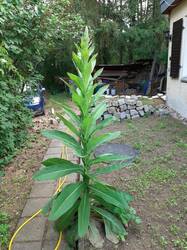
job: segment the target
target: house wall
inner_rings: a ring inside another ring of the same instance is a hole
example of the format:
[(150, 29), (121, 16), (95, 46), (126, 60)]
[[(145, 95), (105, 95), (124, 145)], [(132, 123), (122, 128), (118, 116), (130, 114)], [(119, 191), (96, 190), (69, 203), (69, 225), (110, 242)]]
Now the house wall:
[(170, 34), (172, 34), (173, 22), (174, 22), (182, 18), (183, 18), (184, 22), (183, 26), (184, 26), (182, 37), (181, 59), (180, 66), (181, 64), (180, 74), (178, 79), (174, 79), (170, 77), (170, 65), (171, 49), (172, 43), (170, 40), (169, 47), (168, 66), (168, 70), (167, 91), (167, 101), (168, 105), (179, 113), (186, 118), (187, 118), (187, 83), (182, 82), (181, 80), (183, 77), (187, 77), (187, 1), (183, 0), (180, 4), (171, 11), (170, 16)]

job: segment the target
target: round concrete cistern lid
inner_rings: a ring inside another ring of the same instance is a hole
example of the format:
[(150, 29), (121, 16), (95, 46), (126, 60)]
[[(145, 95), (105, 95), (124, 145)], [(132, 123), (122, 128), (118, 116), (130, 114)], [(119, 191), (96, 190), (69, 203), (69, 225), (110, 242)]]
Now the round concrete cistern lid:
[(108, 143), (108, 144), (103, 145), (98, 147), (95, 152), (95, 156), (97, 156), (103, 154), (111, 153), (116, 154), (128, 156), (133, 158), (130, 159), (132, 160), (138, 156), (139, 152), (138, 150), (134, 149), (131, 145), (127, 144)]

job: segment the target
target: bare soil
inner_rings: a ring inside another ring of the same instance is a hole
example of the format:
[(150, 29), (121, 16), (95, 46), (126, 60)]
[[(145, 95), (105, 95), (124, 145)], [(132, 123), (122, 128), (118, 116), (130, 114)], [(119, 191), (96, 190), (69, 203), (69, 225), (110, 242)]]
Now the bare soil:
[(125, 242), (117, 246), (107, 246), (107, 249), (130, 250), (147, 250), (152, 249), (156, 250), (165, 249), (169, 250), (176, 249), (187, 249), (187, 127), (171, 117), (157, 117), (151, 116), (151, 117), (139, 119), (132, 121), (125, 121), (121, 123), (116, 123), (105, 130), (105, 132), (121, 130), (122, 136), (114, 143), (128, 143), (140, 151), (140, 155), (131, 166), (122, 170), (114, 172), (109, 175), (102, 176), (102, 180), (134, 195), (133, 206), (142, 220), (142, 224), (138, 225), (129, 225), (127, 238)]
[(33, 120), (33, 127), (29, 131), (29, 138), (25, 145), (17, 154), (13, 159), (5, 168), (5, 176), (2, 177), (0, 181), (0, 212), (4, 212), (8, 214), (9, 218), (10, 230), (10, 235), (12, 234), (24, 207), (29, 194), (33, 183), (32, 176), (35, 171), (41, 166), (41, 161), (42, 161), (49, 144), (49, 141), (45, 138), (40, 133), (42, 129), (51, 128), (57, 127), (57, 123), (51, 124), (50, 120), (51, 116), (48, 111), (45, 112), (48, 113), (44, 116), (35, 117)]

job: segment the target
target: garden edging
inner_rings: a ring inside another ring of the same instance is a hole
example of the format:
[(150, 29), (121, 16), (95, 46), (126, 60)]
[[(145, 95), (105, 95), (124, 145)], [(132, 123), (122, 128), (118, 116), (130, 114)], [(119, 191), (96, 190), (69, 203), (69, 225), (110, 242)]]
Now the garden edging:
[[(39, 250), (50, 250), (54, 249), (57, 243), (59, 235), (54, 229), (52, 223), (48, 221), (48, 219), (41, 214), (39, 215), (23, 227), (14, 240), (12, 250), (32, 250), (30, 249)], [(55, 191), (57, 185), (57, 181), (34, 181), (34, 183), (30, 194), (28, 198), (17, 226), (18, 227), (46, 204), (46, 203), (51, 197)], [(61, 157), (63, 145), (64, 144), (56, 140), (52, 140), (46, 153), (44, 157), (44, 160), (55, 157)], [(66, 178), (64, 185), (76, 181), (76, 176), (72, 174)], [(75, 162), (76, 160), (73, 155), (71, 150), (68, 147), (67, 152), (67, 158), (70, 160)], [(66, 128), (60, 123), (60, 129), (63, 130)], [(64, 241), (62, 241), (59, 250), (62, 248)]]

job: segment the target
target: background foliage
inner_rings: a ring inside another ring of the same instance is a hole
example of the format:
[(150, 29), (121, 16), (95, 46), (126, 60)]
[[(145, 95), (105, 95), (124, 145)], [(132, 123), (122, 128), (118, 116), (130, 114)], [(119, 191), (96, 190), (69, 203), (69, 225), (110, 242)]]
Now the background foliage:
[(85, 24), (89, 26), (98, 52), (98, 63), (123, 63), (132, 62), (138, 59), (151, 58), (161, 62), (166, 62), (166, 44), (163, 33), (167, 28), (167, 21), (160, 14), (159, 0), (69, 0), (2, 0), (0, 7), (0, 72), (1, 76), (0, 81), (0, 125), (1, 129), (0, 146), (0, 165), (8, 155), (13, 153), (16, 147), (19, 147), (25, 138), (27, 128), (26, 124), (29, 124), (30, 115), (25, 109), (22, 100), (21, 93), (25, 84), (35, 84), (41, 80), (53, 94), (54, 93), (64, 89), (64, 85), (60, 83), (59, 77), (67, 75), (64, 72), (73, 70), (73, 65), (70, 59), (74, 44), (79, 39)]
[[(76, 38), (76, 23), (81, 23), (81, 17), (77, 14), (71, 12), (71, 7), (69, 1), (63, 0), (52, 1), (30, 0), (2, 0), (0, 7), (0, 80), (0, 87), (1, 91), (0, 96), (0, 164), (4, 164), (14, 153), (17, 147), (18, 149), (26, 138), (27, 130), (31, 116), (24, 106), (22, 95), (22, 91), (25, 84), (35, 84), (43, 79), (43, 73), (49, 72), (47, 67), (43, 71), (43, 66), (47, 65), (48, 58), (54, 56), (53, 64), (58, 60), (59, 53), (62, 57), (63, 45), (63, 41), (67, 41), (69, 35)], [(51, 64), (49, 73), (55, 68)], [(59, 44), (62, 44), (62, 47), (58, 48)]]
[(88, 23), (93, 30), (98, 53), (98, 63), (125, 63), (132, 62), (139, 59), (150, 59), (156, 56), (158, 60), (162, 58), (167, 59), (163, 56), (166, 52), (166, 44), (164, 36), (164, 31), (166, 31), (168, 23), (165, 17), (160, 12), (160, 0), (85, 0), (73, 1), (77, 9), (80, 9), (82, 15), (86, 23)]
[(52, 92), (58, 91), (58, 84), (54, 84), (56, 77), (60, 75), (66, 76), (65, 72), (73, 70), (71, 61), (69, 60), (73, 48), (74, 38), (79, 38), (78, 31), (84, 23), (90, 28), (96, 49), (98, 52), (97, 64), (109, 64), (130, 63), (140, 59), (153, 59), (159, 64), (166, 64), (167, 60), (167, 44), (164, 33), (168, 28), (168, 24), (167, 20), (160, 12), (160, 0), (71, 0), (70, 3), (72, 13), (78, 13), (80, 18), (76, 19), (76, 27), (73, 31), (74, 35), (72, 35), (72, 29), (70, 28), (64, 41), (59, 43), (55, 50), (47, 56), (44, 67), (45, 73), (45, 81)]

